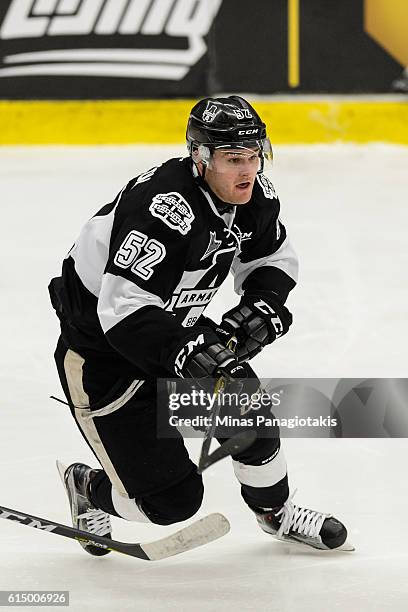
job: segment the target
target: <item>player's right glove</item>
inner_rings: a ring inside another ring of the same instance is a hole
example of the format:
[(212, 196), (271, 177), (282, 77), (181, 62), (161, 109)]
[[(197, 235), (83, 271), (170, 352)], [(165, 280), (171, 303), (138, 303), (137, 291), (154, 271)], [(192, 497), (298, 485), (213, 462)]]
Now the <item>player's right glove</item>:
[(238, 342), (236, 352), (239, 361), (245, 361), (250, 359), (260, 352), (265, 346), (273, 342), (279, 337), (287, 333), (292, 322), (292, 316), (289, 310), (283, 305), (279, 303), (271, 292), (261, 291), (257, 294), (245, 294), (238, 305), (223, 315), (220, 326), (230, 335), (235, 335)]
[[(201, 327), (196, 331), (188, 335), (182, 346), (178, 346), (171, 358), (172, 368), (179, 377), (186, 378), (191, 378), (198, 381), (198, 384), (208, 390), (206, 381), (223, 376), (223, 392), (237, 397), (243, 392), (246, 398), (245, 402), (239, 401), (236, 407), (241, 409), (248, 404), (248, 398), (252, 397), (254, 393), (259, 393), (261, 384), (252, 368), (246, 363), (240, 364), (234, 352), (220, 342), (220, 339), (211, 328)], [(236, 404), (232, 403), (232, 407)]]
[(240, 364), (235, 355), (228, 347), (221, 343), (217, 335), (212, 330), (204, 331), (202, 328), (187, 336), (183, 344), (178, 346), (176, 350), (171, 357), (172, 368), (177, 375), (184, 378), (192, 378), (196, 379), (212, 377), (216, 377), (221, 375), (229, 379), (247, 378), (247, 373), (245, 368)]

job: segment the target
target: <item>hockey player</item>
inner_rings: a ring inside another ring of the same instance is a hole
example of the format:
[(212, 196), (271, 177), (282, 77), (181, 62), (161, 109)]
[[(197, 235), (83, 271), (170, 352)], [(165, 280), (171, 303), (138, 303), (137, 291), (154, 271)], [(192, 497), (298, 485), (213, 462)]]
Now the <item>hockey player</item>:
[[(297, 281), (297, 260), (279, 216), (280, 204), (272, 184), (263, 173), (264, 162), (273, 154), (264, 124), (252, 106), (240, 96), (202, 99), (191, 111), (187, 128), (188, 158), (171, 159), (129, 181), (112, 203), (106, 205), (87, 222), (63, 262), (62, 275), (50, 283), (50, 296), (62, 326), (55, 357), (60, 379), (74, 419), (103, 469), (93, 469), (78, 462), (68, 467), (64, 475), (74, 525), (92, 533), (111, 536), (110, 516), (165, 525), (188, 519), (200, 508), (204, 487), (181, 437), (169, 439), (156, 437), (156, 379), (176, 376), (194, 378), (222, 376), (228, 381), (254, 375), (246, 362), (289, 330), (293, 317), (284, 304)], [(245, 503), (254, 512), (261, 528), (268, 533), (295, 539), (321, 549), (330, 549), (342, 546), (348, 532), (335, 517), (296, 506), (289, 495), (286, 464), (278, 437), (259, 439), (232, 461)], [(202, 314), (231, 270), (235, 280), (235, 290), (242, 299), (222, 317), (221, 330)], [(227, 348), (225, 338), (233, 334), (238, 340), (236, 353)], [(100, 555), (110, 551), (83, 544), (88, 553)]]

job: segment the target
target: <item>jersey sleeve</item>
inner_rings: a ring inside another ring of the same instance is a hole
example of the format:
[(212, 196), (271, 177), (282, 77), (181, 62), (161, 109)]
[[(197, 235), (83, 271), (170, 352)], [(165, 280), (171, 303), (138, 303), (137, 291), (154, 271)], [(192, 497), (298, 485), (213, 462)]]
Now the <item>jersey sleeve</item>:
[[(154, 205), (155, 193), (140, 189), (138, 194), (127, 192), (114, 224), (109, 250), (109, 257), (102, 279), (97, 308), (98, 317), (106, 339), (117, 351), (149, 376), (169, 375), (167, 363), (172, 348), (186, 334), (186, 330), (177, 322), (172, 314), (165, 311), (165, 306), (180, 278), (189, 252), (191, 237), (191, 217), (188, 222), (175, 212), (182, 211), (185, 204), (187, 213), (191, 210), (187, 202), (180, 202), (179, 209), (169, 196), (167, 204), (158, 196)], [(158, 194), (165, 197), (170, 194)], [(172, 209), (173, 215), (168, 214)]]
[(256, 229), (251, 240), (247, 242), (243, 241), (241, 250), (235, 257), (232, 268), (235, 292), (241, 295), (247, 291), (252, 292), (268, 290), (276, 294), (282, 303), (286, 302), (289, 292), (296, 286), (298, 275), (298, 261), (297, 256), (291, 244), (284, 225), (279, 217), (280, 209), (280, 202), (269, 180), (263, 175), (262, 180), (262, 205), (256, 214)]

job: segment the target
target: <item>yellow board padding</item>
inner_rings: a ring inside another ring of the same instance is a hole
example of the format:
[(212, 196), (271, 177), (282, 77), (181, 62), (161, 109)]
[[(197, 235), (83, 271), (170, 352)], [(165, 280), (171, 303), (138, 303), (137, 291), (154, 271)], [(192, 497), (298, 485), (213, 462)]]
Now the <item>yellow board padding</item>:
[[(144, 143), (183, 143), (185, 138), (185, 127), (189, 112), (196, 100), (174, 100), (66, 101), (0, 101), (0, 145), (46, 144), (121, 144)], [(408, 145), (408, 103), (397, 101), (360, 100), (356, 99), (335, 99), (327, 101), (300, 100), (288, 101), (253, 101), (254, 106), (266, 122), (272, 143), (277, 144), (346, 142), (366, 143), (375, 141)]]

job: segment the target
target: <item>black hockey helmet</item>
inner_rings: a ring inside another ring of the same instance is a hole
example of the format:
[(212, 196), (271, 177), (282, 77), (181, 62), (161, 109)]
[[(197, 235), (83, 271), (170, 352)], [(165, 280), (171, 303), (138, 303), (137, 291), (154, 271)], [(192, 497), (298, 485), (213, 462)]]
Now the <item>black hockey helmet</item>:
[(203, 99), (196, 104), (191, 111), (187, 126), (186, 137), (188, 150), (191, 155), (200, 148), (202, 154), (200, 158), (204, 163), (208, 163), (211, 153), (218, 148), (250, 149), (257, 148), (262, 161), (260, 171), (263, 171), (263, 158), (272, 159), (272, 150), (266, 131), (266, 125), (252, 106), (242, 97), (236, 95), (223, 98), (212, 97)]

